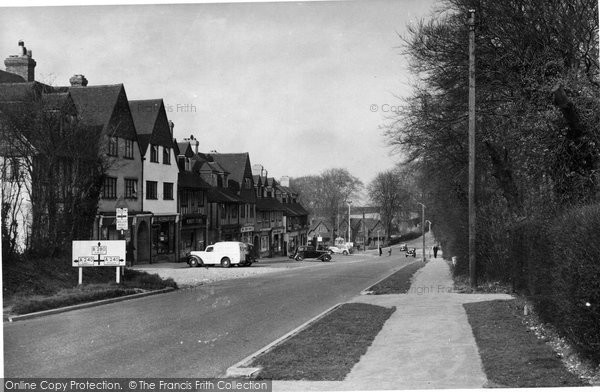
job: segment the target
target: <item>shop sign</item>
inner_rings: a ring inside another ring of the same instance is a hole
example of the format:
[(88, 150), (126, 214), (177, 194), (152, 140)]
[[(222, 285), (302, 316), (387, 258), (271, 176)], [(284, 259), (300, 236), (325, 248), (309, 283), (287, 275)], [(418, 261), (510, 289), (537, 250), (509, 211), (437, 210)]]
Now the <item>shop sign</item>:
[(274, 229), (272, 233), (272, 234), (277, 235), (277, 234), (281, 234), (283, 233), (283, 229)]
[(204, 224), (204, 219), (202, 218), (196, 217), (198, 218), (184, 218), (182, 222), (183, 225), (200, 225)]
[(252, 226), (245, 226), (241, 228), (241, 233), (252, 232), (254, 231), (254, 227)]

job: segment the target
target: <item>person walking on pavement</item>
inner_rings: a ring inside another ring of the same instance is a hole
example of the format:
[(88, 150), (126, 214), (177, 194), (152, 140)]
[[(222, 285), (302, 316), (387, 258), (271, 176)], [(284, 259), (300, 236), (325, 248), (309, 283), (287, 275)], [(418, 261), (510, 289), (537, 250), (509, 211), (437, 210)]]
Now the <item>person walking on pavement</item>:
[(392, 250), (391, 245), (388, 251), (388, 256), (391, 256)]
[(434, 258), (437, 258), (437, 255), (439, 248), (437, 244), (433, 247)]
[(382, 249), (380, 245), (379, 248), (379, 256), (382, 256)]

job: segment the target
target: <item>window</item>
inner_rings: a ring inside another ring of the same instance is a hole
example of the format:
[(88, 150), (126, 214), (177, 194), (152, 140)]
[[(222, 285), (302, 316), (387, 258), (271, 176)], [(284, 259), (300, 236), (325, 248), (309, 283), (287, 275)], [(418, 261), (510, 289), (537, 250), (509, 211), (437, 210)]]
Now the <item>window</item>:
[(245, 204), (241, 206), (240, 212), (240, 216), (241, 218), (245, 218), (246, 217), (246, 213), (247, 205)]
[(103, 182), (103, 186), (102, 197), (105, 199), (116, 199), (117, 193), (117, 178), (113, 177), (105, 177)]
[(125, 142), (125, 150), (124, 157), (128, 159), (133, 159), (134, 157), (134, 144), (133, 140), (130, 140), (126, 139)]
[(151, 145), (151, 154), (150, 161), (158, 163), (159, 162), (158, 157), (158, 146), (154, 145)]
[(151, 200), (149, 199), (154, 199), (154, 200), (158, 199), (157, 194), (157, 182), (155, 181), (146, 181), (146, 199)]
[(163, 164), (170, 164), (170, 148), (166, 147), (163, 147)]
[(118, 138), (114, 136), (110, 136), (109, 138), (108, 145), (108, 155), (111, 156), (118, 156)]
[(169, 183), (165, 182), (164, 184), (163, 182), (163, 199), (166, 200), (173, 200), (173, 183)]
[(238, 205), (232, 205), (231, 208), (231, 212), (230, 217), (233, 219), (237, 219), (238, 213)]
[(137, 179), (125, 179), (125, 198), (132, 199), (137, 199)]

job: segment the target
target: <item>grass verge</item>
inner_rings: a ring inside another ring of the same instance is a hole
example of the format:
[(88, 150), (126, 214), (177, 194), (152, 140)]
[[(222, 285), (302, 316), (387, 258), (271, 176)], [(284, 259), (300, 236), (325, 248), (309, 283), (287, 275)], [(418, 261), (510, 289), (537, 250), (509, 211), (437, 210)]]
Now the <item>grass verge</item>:
[(342, 305), (276, 347), (255, 359), (251, 366), (263, 368), (258, 377), (260, 379), (287, 380), (342, 380), (365, 353), (395, 308), (387, 308), (369, 304), (352, 303)]
[(115, 283), (115, 269), (106, 267), (84, 268), (83, 274), (84, 285), (78, 287), (78, 269), (71, 266), (71, 261), (66, 259), (48, 259), (23, 259), (8, 261), (2, 265), (5, 314), (23, 314), (116, 297), (152, 290), (157, 290), (169, 287), (177, 288), (176, 283), (171, 279), (164, 280), (156, 274), (150, 274), (140, 271), (126, 269), (119, 285)]
[(521, 387), (550, 387), (583, 386), (587, 384), (576, 376), (567, 370), (556, 353), (543, 341), (538, 339), (533, 331), (524, 324), (522, 318), (522, 308), (518, 306), (516, 300), (498, 300), (464, 304), (465, 309), (476, 340), (486, 376), (493, 386), (514, 388)]
[(371, 291), (374, 295), (391, 294), (403, 294), (408, 292), (410, 288), (413, 275), (426, 264), (421, 261), (416, 261), (406, 266), (368, 289), (367, 291)]

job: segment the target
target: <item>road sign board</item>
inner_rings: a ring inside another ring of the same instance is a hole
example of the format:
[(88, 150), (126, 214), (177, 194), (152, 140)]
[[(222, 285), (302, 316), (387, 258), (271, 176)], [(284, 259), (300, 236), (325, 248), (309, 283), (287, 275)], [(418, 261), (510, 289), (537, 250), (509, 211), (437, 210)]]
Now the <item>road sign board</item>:
[(113, 267), (126, 265), (126, 241), (122, 240), (110, 240), (102, 241), (97, 240), (93, 241), (72, 241), (72, 267), (86, 267), (109, 266)]
[(128, 230), (128, 208), (116, 208), (116, 229), (119, 230)]

